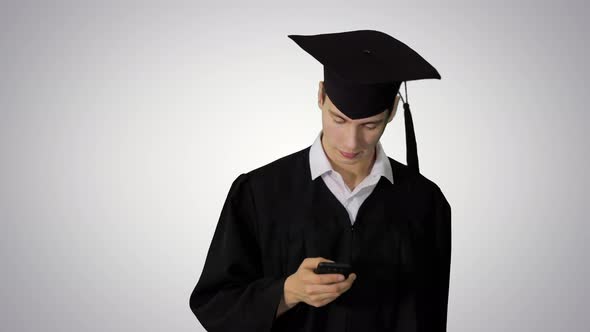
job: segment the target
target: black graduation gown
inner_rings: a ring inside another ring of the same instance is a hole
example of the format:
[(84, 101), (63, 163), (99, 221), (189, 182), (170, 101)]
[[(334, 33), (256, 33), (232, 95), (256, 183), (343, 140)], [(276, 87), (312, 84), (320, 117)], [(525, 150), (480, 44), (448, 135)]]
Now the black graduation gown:
[[(309, 147), (237, 177), (232, 184), (222, 210), (206, 259), (203, 271), (190, 297), (190, 308), (207, 331), (370, 331), (429, 332), (446, 331), (451, 249), (451, 212), (449, 204), (437, 185), (404, 165), (390, 158), (394, 180), (393, 185), (383, 176), (359, 209), (355, 223), (351, 225), (348, 213), (320, 177), (311, 180), (309, 161)], [(331, 303), (319, 308), (301, 302), (275, 319), (277, 308), (282, 295), (285, 279), (295, 272), (305, 257), (320, 257), (351, 264), (357, 277), (351, 288)]]

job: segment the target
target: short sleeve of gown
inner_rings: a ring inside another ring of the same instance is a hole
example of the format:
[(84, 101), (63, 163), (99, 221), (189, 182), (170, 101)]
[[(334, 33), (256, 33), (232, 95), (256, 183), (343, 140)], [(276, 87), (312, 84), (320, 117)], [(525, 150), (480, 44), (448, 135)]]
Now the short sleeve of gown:
[(433, 196), (431, 208), (425, 221), (428, 235), (425, 242), (419, 244), (420, 263), (416, 265), (416, 272), (411, 274), (413, 280), (405, 286), (409, 287), (400, 301), (399, 313), (396, 330), (403, 331), (434, 332), (447, 332), (447, 319), (450, 275), (451, 259), (451, 208), (447, 200), (438, 187)]
[(190, 297), (190, 308), (203, 326), (210, 332), (223, 331), (270, 331), (275, 318), (276, 310), (282, 295), (285, 277), (269, 277), (263, 275), (261, 256), (256, 233), (256, 212), (247, 174), (241, 174), (232, 184), (225, 202), (210, 245), (202, 273)]
[(449, 290), (451, 259), (451, 208), (447, 200), (438, 187), (434, 194), (433, 205), (431, 213), (432, 246), (427, 246), (429, 251), (426, 256), (430, 258), (422, 276), (425, 278), (422, 290), (423, 291), (419, 305), (422, 316), (420, 320), (422, 327), (419, 331), (432, 331), (443, 332), (447, 331), (447, 322)]

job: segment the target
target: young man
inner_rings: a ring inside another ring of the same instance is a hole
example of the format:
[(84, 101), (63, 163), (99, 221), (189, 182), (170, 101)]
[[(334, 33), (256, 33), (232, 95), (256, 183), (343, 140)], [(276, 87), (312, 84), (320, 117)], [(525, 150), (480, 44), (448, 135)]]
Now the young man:
[[(450, 206), (438, 186), (419, 173), (409, 105), (404, 103), (408, 151), (408, 166), (387, 157), (379, 141), (388, 123), (394, 118), (398, 101), (397, 93), (402, 82), (425, 78), (441, 78), (436, 70), (408, 46), (381, 32), (369, 30), (307, 36), (288, 36), (324, 65), (324, 81), (319, 84), (318, 105), (322, 113), (322, 130), (311, 146), (237, 177), (230, 189), (211, 243), (202, 274), (190, 298), (190, 308), (207, 331), (446, 331), (451, 245), (451, 221)], [(316, 274), (314, 270), (320, 262), (348, 263), (353, 271), (346, 277), (340, 274)]]

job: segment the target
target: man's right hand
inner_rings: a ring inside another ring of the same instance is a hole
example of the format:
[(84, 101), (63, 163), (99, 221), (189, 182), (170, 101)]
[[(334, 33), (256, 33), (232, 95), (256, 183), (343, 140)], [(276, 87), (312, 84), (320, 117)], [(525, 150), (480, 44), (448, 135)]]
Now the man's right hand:
[(297, 271), (286, 279), (284, 286), (284, 296), (286, 307), (291, 308), (301, 301), (315, 307), (321, 307), (333, 301), (350, 288), (356, 278), (356, 273), (351, 273), (346, 280), (342, 274), (316, 274), (313, 270), (317, 267), (320, 262), (333, 262), (333, 261), (320, 257), (308, 258), (304, 259)]

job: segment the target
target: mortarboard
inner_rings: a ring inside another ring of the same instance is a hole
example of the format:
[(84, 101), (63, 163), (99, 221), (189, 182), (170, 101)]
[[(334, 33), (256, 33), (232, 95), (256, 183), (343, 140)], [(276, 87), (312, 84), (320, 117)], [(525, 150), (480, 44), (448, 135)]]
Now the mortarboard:
[(351, 119), (359, 119), (369, 117), (380, 113), (391, 107), (403, 81), (406, 94), (406, 100), (400, 95), (403, 102), (405, 122), (407, 165), (419, 172), (415, 135), (407, 95), (406, 81), (432, 78), (441, 79), (440, 75), (435, 68), (416, 52), (400, 41), (382, 32), (373, 30), (357, 30), (344, 32), (312, 35), (287, 35), (291, 39), (323, 65), (324, 73), (324, 85), (326, 93), (339, 110)]

